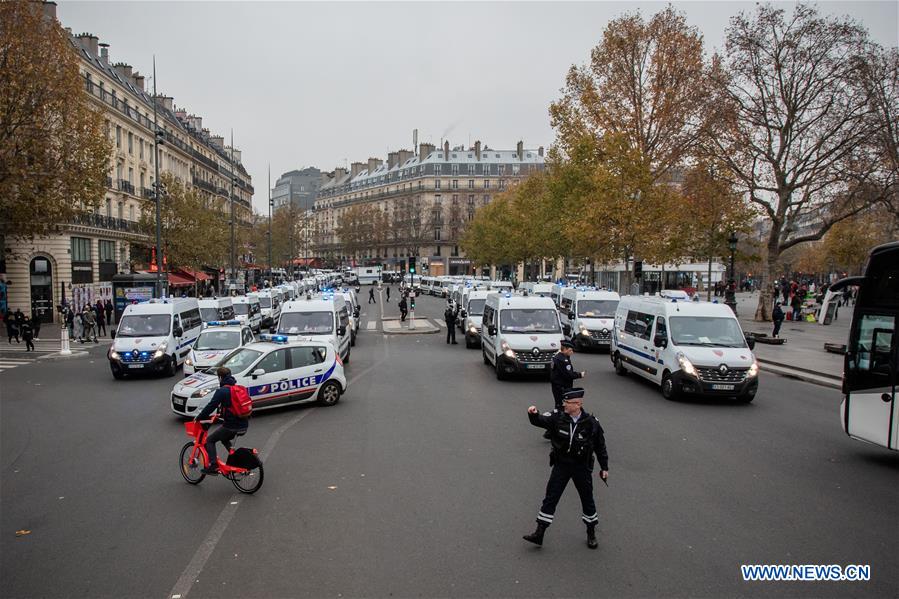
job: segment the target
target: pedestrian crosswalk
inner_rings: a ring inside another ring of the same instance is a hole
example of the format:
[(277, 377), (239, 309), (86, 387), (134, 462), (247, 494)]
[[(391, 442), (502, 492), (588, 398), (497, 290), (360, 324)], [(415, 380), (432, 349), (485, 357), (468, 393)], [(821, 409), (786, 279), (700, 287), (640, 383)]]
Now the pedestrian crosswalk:
[(371, 331), (375, 330), (377, 327), (377, 322), (375, 321), (370, 321), (366, 323), (366, 330)]
[(33, 362), (36, 358), (27, 359), (17, 358), (0, 358), (0, 373), (4, 372), (29, 363)]
[[(59, 352), (61, 348), (61, 344), (59, 339), (40, 339), (34, 341), (35, 353), (50, 353)], [(0, 342), (0, 360), (4, 354), (20, 354), (26, 352), (26, 343), (23, 341), (17, 344), (14, 339), (11, 343), (4, 343)], [(77, 343), (72, 345), (78, 345)]]

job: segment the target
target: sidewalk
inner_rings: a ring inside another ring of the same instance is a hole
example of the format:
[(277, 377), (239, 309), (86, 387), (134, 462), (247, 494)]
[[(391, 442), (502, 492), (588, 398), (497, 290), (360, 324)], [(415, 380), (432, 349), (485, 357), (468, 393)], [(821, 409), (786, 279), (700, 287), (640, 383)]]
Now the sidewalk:
[[(842, 379), (843, 355), (827, 352), (824, 348), (825, 343), (847, 344), (852, 314), (852, 306), (840, 308), (837, 319), (831, 324), (826, 326), (802, 321), (784, 321), (779, 335), (787, 341), (782, 345), (756, 344), (754, 351), (762, 369), (839, 389)], [(759, 332), (771, 336), (773, 329), (773, 322), (756, 322), (754, 317), (758, 302), (758, 293), (737, 293), (737, 314), (745, 333)]]
[(410, 330), (410, 326), (411, 319), (407, 318), (405, 322), (400, 321), (397, 317), (386, 317), (381, 321), (384, 334), (432, 334), (440, 331), (440, 327), (436, 326), (427, 318), (419, 317), (414, 320), (415, 328)]

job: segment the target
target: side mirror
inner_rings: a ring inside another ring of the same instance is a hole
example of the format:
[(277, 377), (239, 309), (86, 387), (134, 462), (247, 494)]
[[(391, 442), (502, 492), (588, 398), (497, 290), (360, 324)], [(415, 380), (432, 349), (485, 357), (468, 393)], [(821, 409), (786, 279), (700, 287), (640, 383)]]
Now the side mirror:
[(461, 318), (465, 318), (467, 317), (467, 313), (466, 310), (462, 309), (461, 311), (460, 309), (460, 314)]
[(254, 379), (258, 378), (260, 376), (264, 375), (266, 372), (263, 368), (258, 368), (251, 373), (251, 377)]
[(492, 325), (488, 327), (488, 331), (489, 335), (494, 336), (497, 334), (497, 329), (495, 325)]
[(354, 315), (357, 319), (360, 315), (361, 311), (360, 307), (356, 307), (354, 310)]
[(183, 336), (183, 329), (180, 327), (175, 327), (173, 331), (174, 336), (179, 338)]
[(340, 326), (337, 331), (339, 336), (344, 336), (346, 333), (346, 327), (344, 326)]
[(116, 331), (114, 328), (112, 331), (111, 329), (110, 335), (111, 339), (115, 339), (116, 337)]
[(748, 346), (750, 350), (753, 350), (756, 344), (756, 340), (755, 337), (750, 335), (746, 337), (746, 341)]
[(574, 320), (576, 317), (574, 312), (573, 311), (569, 311), (567, 314), (568, 319), (570, 320)]
[(656, 347), (660, 347), (662, 348), (667, 347), (667, 338), (660, 336), (656, 336), (654, 339), (654, 346)]

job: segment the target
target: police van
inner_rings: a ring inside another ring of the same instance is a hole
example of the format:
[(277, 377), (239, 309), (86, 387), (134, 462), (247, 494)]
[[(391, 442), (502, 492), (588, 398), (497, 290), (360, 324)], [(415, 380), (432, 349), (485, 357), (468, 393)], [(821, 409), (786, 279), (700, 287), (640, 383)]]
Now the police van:
[(551, 297), (553, 285), (551, 283), (541, 282), (525, 282), (521, 284), (520, 289), (528, 295), (534, 295), (542, 297)]
[(235, 315), (232, 298), (228, 297), (220, 298), (202, 298), (198, 300), (201, 318), (204, 323), (214, 321), (225, 321), (234, 319)]
[(515, 289), (510, 281), (505, 281), (496, 280), (492, 281), (488, 281), (488, 285), (491, 290), (502, 293), (503, 292), (511, 292)]
[(674, 400), (683, 392), (710, 396), (733, 396), (744, 402), (752, 402), (758, 387), (758, 364), (752, 351), (754, 340), (746, 338), (738, 321), (730, 307), (716, 303), (680, 301), (676, 299), (656, 296), (623, 296), (617, 306), (610, 354), (616, 373), (622, 375), (633, 372), (659, 385), (665, 398)]
[(556, 306), (559, 307), (560, 305), (562, 292), (566, 287), (566, 285), (559, 283), (557, 283), (552, 285), (550, 293), (550, 296)]
[(237, 320), (213, 321), (204, 324), (204, 328), (194, 343), (188, 356), (183, 365), (183, 371), (186, 376), (199, 371), (204, 371), (213, 366), (234, 349), (255, 341), (253, 333), (248, 325)]
[(261, 312), (261, 327), (266, 329), (274, 327), (280, 317), (281, 309), (281, 293), (271, 289), (265, 289), (256, 293), (260, 304)]
[(310, 299), (296, 300), (286, 303), (281, 313), (276, 332), (281, 335), (321, 338), (331, 343), (344, 363), (349, 363), (351, 347), (350, 309), (345, 299), (341, 294), (323, 293)]
[(620, 298), (617, 292), (583, 288), (567, 287), (561, 290), (559, 311), (565, 337), (572, 342), (576, 350), (581, 351), (588, 349), (608, 349), (611, 345), (615, 314)]
[(549, 298), (519, 296), (508, 293), (489, 293), (486, 298), (482, 320), (481, 337), (483, 363), (495, 367), (497, 379), (502, 380), (512, 373), (537, 373), (546, 374), (550, 373), (552, 357), (561, 349), (562, 333), (558, 312)]
[(482, 320), (487, 297), (491, 292), (484, 289), (470, 290), (464, 295), (464, 299), (460, 306), (458, 322), (461, 329), (465, 336), (465, 347), (471, 349), (476, 348), (480, 345), (481, 339)]
[(257, 293), (249, 293), (244, 296), (237, 296), (232, 298), (233, 308), (235, 314), (234, 318), (239, 321), (248, 325), (253, 331), (258, 333), (261, 328), (262, 319), (261, 312), (261, 307)]
[(343, 288), (338, 293), (343, 296), (347, 304), (349, 319), (349, 326), (351, 333), (351, 338), (350, 345), (355, 346), (358, 333), (360, 329), (360, 320), (361, 308), (358, 302), (355, 292), (351, 289), (347, 288)]
[(120, 319), (117, 329), (112, 332), (113, 342), (108, 353), (113, 378), (120, 379), (127, 375), (145, 372), (163, 372), (169, 376), (174, 376), (178, 366), (186, 360), (190, 352), (190, 347), (202, 331), (202, 322), (197, 300), (193, 298), (177, 299), (152, 299), (145, 302), (126, 306)]
[[(334, 405), (347, 390), (347, 383), (342, 366), (332, 345), (323, 339), (309, 338), (291, 338), (286, 336), (262, 335), (260, 340), (236, 349), (215, 364), (213, 370), (221, 366), (229, 368), (238, 384), (246, 387), (253, 402), (254, 411), (294, 404), (314, 402), (329, 406)], [(174, 413), (186, 417), (193, 417), (207, 405), (219, 384), (216, 373), (199, 372), (175, 384), (171, 394), (171, 408)]]

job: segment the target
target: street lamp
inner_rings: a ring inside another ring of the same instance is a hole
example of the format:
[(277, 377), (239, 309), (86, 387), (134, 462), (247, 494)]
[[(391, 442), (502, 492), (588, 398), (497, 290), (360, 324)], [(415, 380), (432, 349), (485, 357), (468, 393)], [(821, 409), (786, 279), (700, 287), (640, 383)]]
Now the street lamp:
[(730, 255), (730, 274), (728, 283), (725, 289), (725, 304), (731, 307), (735, 315), (737, 314), (735, 293), (736, 289), (735, 274), (735, 266), (734, 262), (738, 239), (735, 232), (733, 230), (728, 239), (728, 243), (731, 254)]
[(735, 281), (735, 264), (734, 266), (735, 252), (737, 247), (738, 239), (735, 232), (732, 231), (728, 240), (729, 248), (731, 253), (730, 256), (730, 279)]

